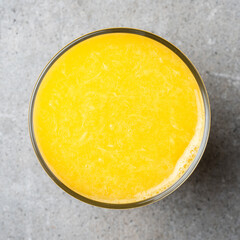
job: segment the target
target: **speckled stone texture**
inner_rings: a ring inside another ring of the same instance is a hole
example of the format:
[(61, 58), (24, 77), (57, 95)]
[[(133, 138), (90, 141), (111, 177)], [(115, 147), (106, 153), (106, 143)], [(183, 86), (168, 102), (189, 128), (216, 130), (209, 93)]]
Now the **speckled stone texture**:
[[(93, 240), (98, 239), (164, 240), (171, 239), (183, 240), (194, 239), (238, 240), (240, 236), (240, 177), (240, 71), (240, 0), (226, 0), (192, 1), (176, 0), (162, 1), (138, 0), (128, 1), (104, 0), (92, 1), (88, 0), (68, 1), (44, 0), (40, 1), (30, 0), (0, 0), (0, 7), (0, 149), (0, 239), (35, 239), (89, 239)], [(210, 96), (212, 111), (212, 127), (208, 146), (199, 166), (185, 184), (174, 193), (158, 203), (136, 209), (126, 210), (111, 210), (94, 207), (81, 202), (71, 197), (54, 184), (41, 167), (33, 151), (29, 137), (27, 116), (30, 96), (37, 77), (50, 58), (61, 48), (72, 40), (88, 32), (106, 27), (133, 27), (150, 31), (163, 37), (175, 44), (193, 61), (203, 78)]]

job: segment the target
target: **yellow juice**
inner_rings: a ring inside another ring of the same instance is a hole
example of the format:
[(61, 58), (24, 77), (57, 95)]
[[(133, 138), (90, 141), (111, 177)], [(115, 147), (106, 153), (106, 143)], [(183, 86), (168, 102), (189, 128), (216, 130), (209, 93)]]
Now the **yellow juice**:
[(162, 44), (147, 37), (129, 33), (109, 33), (93, 37), (78, 43), (67, 51), (53, 64), (44, 77), (36, 95), (33, 112), (33, 128), (37, 144), (41, 154), (49, 168), (62, 183), (72, 190), (81, 195), (94, 200), (110, 203), (126, 203), (139, 201), (153, 196), (165, 190), (178, 180), (190, 165), (195, 157), (201, 143), (203, 135), (205, 116), (202, 96), (198, 85), (192, 73), (183, 61), (172, 51)]

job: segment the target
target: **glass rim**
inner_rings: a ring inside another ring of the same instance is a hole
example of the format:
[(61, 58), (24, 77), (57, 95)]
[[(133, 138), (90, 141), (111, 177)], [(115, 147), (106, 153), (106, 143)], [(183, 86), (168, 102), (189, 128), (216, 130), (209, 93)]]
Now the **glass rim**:
[[(188, 58), (175, 46), (171, 43), (161, 37), (149, 32), (143, 30), (131, 28), (108, 28), (95, 31), (82, 36), (74, 40), (62, 48), (58, 53), (53, 56), (44, 68), (40, 74), (36, 83), (35, 84), (30, 101), (28, 117), (28, 124), (30, 137), (34, 151), (40, 163), (43, 168), (54, 182), (61, 188), (66, 192), (77, 199), (89, 204), (100, 207), (106, 208), (117, 209), (121, 209), (134, 208), (150, 204), (160, 200), (164, 198), (173, 192), (184, 183), (196, 168), (205, 150), (208, 140), (210, 131), (211, 119), (211, 115), (210, 104), (207, 92), (203, 81), (200, 75), (194, 66)], [(51, 67), (58, 58), (72, 47), (77, 44), (89, 38), (100, 35), (110, 33), (128, 33), (135, 34), (147, 37), (156, 41), (162, 44), (168, 48), (176, 54), (188, 67), (194, 76), (197, 82), (200, 89), (203, 100), (204, 107), (205, 113), (205, 122), (203, 135), (201, 143), (197, 153), (194, 159), (188, 168), (181, 177), (168, 188), (162, 192), (149, 198), (140, 201), (127, 203), (110, 203), (97, 201), (86, 197), (79, 194), (69, 188), (60, 181), (54, 174), (47, 165), (43, 158), (37, 145), (34, 133), (33, 122), (33, 112), (35, 100), (39, 87), (46, 74)]]

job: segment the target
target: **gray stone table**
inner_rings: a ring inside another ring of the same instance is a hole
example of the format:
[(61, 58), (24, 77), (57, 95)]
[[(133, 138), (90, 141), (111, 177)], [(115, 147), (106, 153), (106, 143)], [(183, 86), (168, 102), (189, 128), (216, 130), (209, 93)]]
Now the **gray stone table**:
[[(197, 239), (238, 240), (240, 233), (240, 205), (240, 60), (240, 0), (211, 0), (207, 1), (173, 0), (162, 1), (140, 0), (81, 0), (77, 1), (35, 0), (0, 0), (0, 239), (38, 239), (92, 239), (129, 239), (160, 240), (175, 239), (180, 240)], [(94, 207), (81, 202), (71, 197), (54, 184), (43, 170), (35, 156), (29, 139), (27, 118), (30, 95), (39, 74), (50, 58), (61, 48), (72, 40), (88, 32), (106, 27), (132, 27), (147, 30), (166, 38), (180, 48), (195, 64), (204, 80), (210, 97), (212, 112), (212, 127), (208, 146), (199, 166), (185, 184), (174, 193), (160, 202), (137, 209), (125, 210), (111, 210)]]

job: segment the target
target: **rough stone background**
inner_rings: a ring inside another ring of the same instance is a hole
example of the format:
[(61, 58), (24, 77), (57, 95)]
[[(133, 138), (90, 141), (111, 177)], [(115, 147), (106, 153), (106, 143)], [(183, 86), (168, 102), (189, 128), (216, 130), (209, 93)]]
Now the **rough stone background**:
[[(92, 239), (129, 239), (136, 240), (175, 239), (179, 240), (198, 239), (238, 240), (240, 235), (240, 98), (240, 0), (217, 0), (201, 1), (179, 0), (158, 1), (144, 0), (96, 0), (63, 1), (49, 0), (0, 0), (0, 239)], [(37, 77), (50, 58), (61, 48), (72, 40), (88, 32), (106, 27), (132, 27), (147, 30), (166, 38), (180, 48), (193, 62), (204, 79), (210, 98), (212, 110), (212, 127), (208, 147), (198, 167), (186, 183), (174, 193), (160, 202), (141, 208), (129, 210), (109, 210), (90, 206), (71, 197), (54, 184), (43, 170), (33, 152), (29, 137), (27, 116), (30, 96)]]

